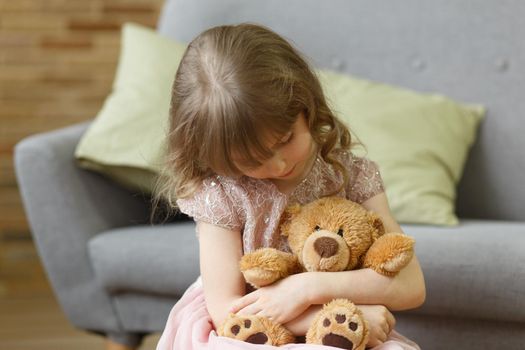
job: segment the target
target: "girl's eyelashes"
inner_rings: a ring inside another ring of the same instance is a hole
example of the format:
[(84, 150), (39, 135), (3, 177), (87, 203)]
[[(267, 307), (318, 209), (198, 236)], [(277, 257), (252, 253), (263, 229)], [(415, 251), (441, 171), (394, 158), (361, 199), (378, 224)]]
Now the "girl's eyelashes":
[(291, 142), (294, 136), (294, 134), (293, 130), (292, 130), (288, 132), (279, 140), (272, 146), (272, 150), (274, 150), (278, 148)]
[(279, 143), (280, 144), (282, 145), (285, 144), (289, 143), (292, 139), (293, 137), (293, 132), (291, 131), (287, 133)]

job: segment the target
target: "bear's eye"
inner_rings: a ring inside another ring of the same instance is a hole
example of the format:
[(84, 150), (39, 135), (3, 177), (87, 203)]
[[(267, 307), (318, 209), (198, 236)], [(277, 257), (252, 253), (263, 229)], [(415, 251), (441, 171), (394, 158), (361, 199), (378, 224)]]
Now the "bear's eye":
[(337, 233), (339, 236), (343, 237), (343, 231), (344, 233), (343, 229), (339, 229)]
[(320, 226), (316, 225), (314, 229), (315, 231), (319, 231), (320, 230)]

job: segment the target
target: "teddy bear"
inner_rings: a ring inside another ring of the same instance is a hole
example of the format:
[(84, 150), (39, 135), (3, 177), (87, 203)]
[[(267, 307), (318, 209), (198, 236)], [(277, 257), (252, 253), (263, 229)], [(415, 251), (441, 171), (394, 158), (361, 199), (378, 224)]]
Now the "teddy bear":
[[(413, 256), (414, 239), (401, 233), (386, 233), (382, 222), (378, 215), (355, 202), (336, 196), (320, 198), (303, 206), (296, 204), (288, 207), (282, 215), (279, 227), (281, 235), (287, 238), (289, 252), (279, 250), (272, 248), (262, 248), (244, 255), (240, 262), (240, 268), (246, 281), (256, 288), (269, 285), (292, 274), (309, 271), (328, 271), (332, 272), (365, 268), (370, 268), (383, 275), (394, 276), (409, 263)], [(315, 317), (306, 335), (306, 343), (327, 345), (352, 350), (364, 350), (368, 339), (368, 327), (362, 313), (349, 299), (336, 299), (325, 304)], [(260, 316), (245, 316), (230, 314), (218, 329), (219, 335), (258, 344), (267, 344), (277, 346), (295, 342), (295, 336), (282, 325)]]

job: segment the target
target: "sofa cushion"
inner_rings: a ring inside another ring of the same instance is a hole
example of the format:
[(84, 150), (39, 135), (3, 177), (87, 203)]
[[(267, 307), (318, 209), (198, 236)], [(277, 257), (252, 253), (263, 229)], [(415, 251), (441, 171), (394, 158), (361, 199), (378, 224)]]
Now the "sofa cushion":
[(107, 98), (102, 108), (80, 141), (75, 151), (75, 156), (79, 165), (84, 168), (99, 172), (127, 187), (144, 192), (150, 193), (164, 158), (164, 135), (167, 128), (171, 86), (179, 63), (187, 46), (159, 35), (152, 29), (133, 23), (125, 23), (122, 29), (122, 43), (118, 66), (111, 94)]
[[(525, 322), (525, 228), (525, 224), (512, 222), (469, 220), (462, 220), (459, 226), (446, 228), (417, 225), (403, 225), (404, 232), (416, 238), (416, 252), (424, 273), (427, 289), (426, 301), (422, 307), (409, 313), (439, 316), (451, 316), (491, 320)], [(188, 286), (195, 280), (199, 273), (198, 260), (198, 242), (195, 236), (195, 226), (192, 221), (161, 226), (142, 226), (112, 230), (99, 234), (90, 241), (89, 250), (96, 276), (102, 285), (112, 293), (124, 291), (180, 297)]]
[(427, 289), (426, 303), (417, 310), (411, 311), (419, 314), (451, 316), (507, 321), (525, 322), (525, 223), (515, 222), (468, 220), (462, 220), (459, 226), (446, 228), (415, 225), (403, 225), (404, 232), (416, 238), (416, 252), (424, 273)]
[(121, 291), (146, 293), (180, 297), (189, 285), (195, 281), (199, 274), (198, 247), (198, 241), (195, 235), (195, 225), (193, 221), (188, 221), (156, 226), (136, 226), (111, 230), (100, 233), (89, 241), (89, 252), (97, 280), (111, 293), (117, 293)]
[(480, 106), (461, 104), (439, 94), (425, 94), (386, 84), (356, 78), (348, 75), (322, 69), (319, 75), (326, 96), (339, 118), (345, 122), (366, 148), (356, 147), (354, 153), (371, 158), (380, 166), (381, 175), (386, 185), (386, 191), (391, 209), (397, 221), (405, 223), (418, 224), (456, 225), (458, 220), (455, 214), (456, 187), (461, 178), (469, 150), (476, 138), (477, 128), (484, 114), (484, 109)]

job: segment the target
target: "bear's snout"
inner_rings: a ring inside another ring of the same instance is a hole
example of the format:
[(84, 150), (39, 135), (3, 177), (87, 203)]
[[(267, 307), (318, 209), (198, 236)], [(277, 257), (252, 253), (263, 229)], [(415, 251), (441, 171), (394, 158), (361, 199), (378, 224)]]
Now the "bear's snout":
[(343, 238), (328, 230), (320, 230), (312, 233), (306, 240), (301, 250), (301, 251), (296, 254), (301, 257), (301, 262), (307, 271), (342, 271), (347, 267), (350, 257), (350, 251)]
[(320, 237), (315, 240), (314, 244), (314, 248), (317, 253), (323, 258), (328, 258), (333, 256), (337, 253), (338, 249), (338, 244), (336, 240), (332, 238), (328, 237)]

